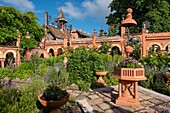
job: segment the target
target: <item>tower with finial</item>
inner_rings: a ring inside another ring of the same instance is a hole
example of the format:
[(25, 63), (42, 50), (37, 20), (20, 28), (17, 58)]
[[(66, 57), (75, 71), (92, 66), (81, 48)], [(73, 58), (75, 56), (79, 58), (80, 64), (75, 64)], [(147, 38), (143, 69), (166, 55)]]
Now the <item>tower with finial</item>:
[(66, 30), (66, 26), (67, 20), (65, 18), (64, 14), (62, 10), (62, 7), (60, 5), (60, 10), (58, 16), (55, 20), (55, 22), (56, 22), (59, 29), (62, 30)]

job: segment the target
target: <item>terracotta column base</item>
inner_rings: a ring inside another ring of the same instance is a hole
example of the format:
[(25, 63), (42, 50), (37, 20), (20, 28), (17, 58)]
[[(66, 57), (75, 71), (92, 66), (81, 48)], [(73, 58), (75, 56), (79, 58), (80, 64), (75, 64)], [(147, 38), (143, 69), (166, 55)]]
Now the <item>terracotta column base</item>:
[(99, 76), (98, 81), (97, 79), (97, 83), (99, 83), (105, 85), (106, 85), (105, 81), (103, 80), (102, 76)]
[(119, 105), (127, 106), (131, 106), (134, 107), (132, 106), (136, 107), (140, 107), (140, 104), (139, 99), (129, 98), (122, 97), (118, 97), (116, 100), (116, 104)]

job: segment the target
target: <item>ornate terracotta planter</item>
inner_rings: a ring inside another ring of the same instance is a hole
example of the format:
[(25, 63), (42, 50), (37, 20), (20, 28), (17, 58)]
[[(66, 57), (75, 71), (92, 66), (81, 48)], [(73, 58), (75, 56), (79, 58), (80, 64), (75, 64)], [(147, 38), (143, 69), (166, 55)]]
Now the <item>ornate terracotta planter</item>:
[[(118, 89), (118, 95), (119, 95), (117, 99), (116, 100), (116, 104), (120, 105), (129, 106), (134, 106), (138, 107), (140, 106), (138, 94), (138, 81), (145, 80), (146, 80), (146, 77), (144, 75), (144, 68), (116, 68), (114, 69), (114, 73), (113, 77), (116, 78), (120, 79), (119, 80)], [(133, 90), (131, 90), (131, 86), (133, 86)], [(123, 87), (124, 85), (124, 89)]]
[(127, 80), (138, 80), (136, 81), (142, 80), (146, 80), (146, 77), (144, 75), (144, 68), (114, 68), (114, 76), (117, 78)]
[(98, 71), (97, 70), (96, 75), (103, 76), (105, 76), (107, 73), (107, 71), (100, 71), (102, 72)]
[(97, 82), (97, 84), (101, 84), (106, 85), (105, 81), (101, 78), (107, 74), (107, 71), (100, 71), (102, 72), (97, 71), (96, 74), (97, 75), (99, 76)]
[(62, 106), (67, 103), (68, 99), (69, 101), (69, 97), (70, 95), (69, 94), (60, 100), (58, 101), (49, 101), (43, 100), (42, 95), (42, 94), (38, 96), (38, 99), (41, 104), (45, 107), (47, 107), (51, 109), (56, 109)]

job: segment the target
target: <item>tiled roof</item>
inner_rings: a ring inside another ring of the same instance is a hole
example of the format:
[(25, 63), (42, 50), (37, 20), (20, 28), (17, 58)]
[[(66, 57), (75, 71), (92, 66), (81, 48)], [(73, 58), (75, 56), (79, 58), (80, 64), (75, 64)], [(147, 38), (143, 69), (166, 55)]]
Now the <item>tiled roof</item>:
[(76, 32), (80, 34), (82, 36), (87, 37), (85, 38), (89, 37), (88, 38), (92, 37), (92, 35), (88, 33), (84, 32), (80, 30), (76, 29), (77, 30), (73, 30), (72, 32)]
[(93, 39), (91, 38), (81, 38), (77, 39), (73, 39), (72, 42), (73, 43), (82, 43), (93, 42)]
[(55, 38), (59, 38), (62, 39), (67, 38), (68, 32), (66, 31), (62, 31), (52, 26), (48, 25), (47, 27)]
[(121, 37), (119, 36), (115, 36), (113, 37), (98, 37), (96, 38), (96, 42), (100, 42), (109, 41), (121, 41)]
[(61, 40), (50, 40), (46, 42), (47, 45), (56, 44), (63, 44), (64, 42), (64, 41), (60, 39)]

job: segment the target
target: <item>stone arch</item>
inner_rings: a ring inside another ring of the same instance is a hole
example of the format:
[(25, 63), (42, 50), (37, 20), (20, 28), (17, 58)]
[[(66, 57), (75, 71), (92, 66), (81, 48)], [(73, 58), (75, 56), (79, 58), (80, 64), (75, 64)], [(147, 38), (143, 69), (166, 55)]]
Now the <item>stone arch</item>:
[(117, 44), (112, 44), (110, 49), (108, 50), (111, 51), (113, 47), (118, 47), (120, 51), (122, 51), (121, 46)]
[(0, 58), (4, 58), (3, 52), (1, 50), (0, 53)]
[(60, 45), (58, 48), (57, 46), (56, 52), (58, 52), (58, 49), (62, 49), (63, 52), (64, 50)]
[(55, 53), (55, 49), (52, 47), (51, 47), (47, 49), (48, 54), (50, 51), (50, 49), (53, 49)]
[(164, 45), (163, 49), (166, 50), (167, 46), (170, 45), (170, 42), (168, 42), (168, 43)]
[(4, 67), (9, 66), (9, 68), (12, 68), (15, 64), (16, 66), (16, 56), (17, 58), (16, 53), (14, 50), (7, 50), (4, 54), (5, 61), (4, 62), (4, 66), (6, 66)]
[(64, 49), (62, 47), (58, 47), (57, 50), (57, 56), (58, 56), (64, 53)]
[(148, 52), (149, 50), (149, 48), (153, 46), (151, 45), (158, 45), (160, 48), (161, 51), (163, 49), (160, 43), (153, 42), (155, 43), (150, 43), (148, 47), (147, 48)]
[(14, 58), (16, 58), (16, 51), (12, 50), (7, 50), (4, 54), (4, 58), (6, 58), (6, 54), (11, 53), (13, 54)]
[(41, 53), (39, 54), (41, 58), (46, 58), (46, 55), (43, 53)]
[(119, 47), (117, 46), (113, 46), (111, 49), (110, 53), (113, 57), (116, 53), (117, 54), (121, 55), (121, 52)]
[(80, 46), (74, 46), (74, 50), (79, 47)]
[(50, 57), (52, 56), (56, 56), (54, 54), (54, 49), (52, 48), (50, 48), (48, 53)]
[(166, 50), (169, 54), (170, 52), (170, 43), (168, 43), (167, 45), (166, 43), (164, 50)]

